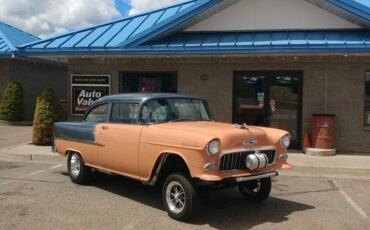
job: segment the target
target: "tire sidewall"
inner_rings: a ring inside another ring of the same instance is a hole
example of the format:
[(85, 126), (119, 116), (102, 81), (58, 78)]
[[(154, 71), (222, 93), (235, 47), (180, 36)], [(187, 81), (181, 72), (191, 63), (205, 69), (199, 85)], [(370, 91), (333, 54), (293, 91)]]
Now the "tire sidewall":
[(252, 193), (249, 193), (245, 187), (247, 186), (245, 185), (239, 185), (239, 190), (242, 196), (247, 200), (253, 202), (261, 202), (265, 200), (270, 196), (271, 190), (271, 178), (265, 178), (259, 180), (261, 184), (260, 190), (256, 193), (250, 194)]
[[(80, 154), (74, 152), (69, 154), (68, 155), (67, 162), (67, 166), (69, 175), (72, 182), (79, 184), (81, 184), (85, 182), (86, 172), (86, 167), (84, 163), (83, 159)], [(71, 159), (73, 155), (75, 155), (79, 158), (80, 162), (80, 170), (78, 175), (73, 175), (71, 171)]]
[[(187, 220), (191, 217), (195, 210), (197, 206), (198, 200), (196, 192), (194, 186), (192, 185), (187, 177), (181, 174), (172, 174), (167, 177), (163, 185), (162, 194), (163, 204), (170, 217), (177, 220), (181, 221), (185, 221)], [(166, 191), (168, 186), (172, 181), (176, 181), (176, 182), (180, 183), (184, 190), (185, 194), (185, 203), (184, 208), (180, 213), (176, 213), (170, 210), (166, 197)]]

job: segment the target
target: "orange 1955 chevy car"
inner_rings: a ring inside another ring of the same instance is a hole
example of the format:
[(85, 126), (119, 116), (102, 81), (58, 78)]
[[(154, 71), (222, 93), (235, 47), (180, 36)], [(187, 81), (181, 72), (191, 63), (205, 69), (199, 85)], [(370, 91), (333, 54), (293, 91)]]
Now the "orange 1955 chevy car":
[(268, 198), (271, 190), (271, 177), (278, 176), (277, 169), (288, 167), (287, 160), (287, 149), (290, 143), (290, 136), (288, 132), (276, 129), (235, 124), (230, 124), (215, 122), (206, 101), (196, 97), (176, 94), (157, 94), (127, 94), (108, 96), (98, 100), (89, 108), (81, 123), (58, 123), (54, 124), (55, 143), (52, 149), (67, 158), (68, 171), (72, 181), (79, 184), (86, 183), (92, 171), (98, 170), (129, 177), (149, 185), (163, 184), (163, 199), (164, 207), (172, 218), (183, 221), (189, 218), (195, 211), (197, 204), (198, 193), (205, 189), (228, 188), (238, 187), (241, 195), (248, 200), (258, 202)]

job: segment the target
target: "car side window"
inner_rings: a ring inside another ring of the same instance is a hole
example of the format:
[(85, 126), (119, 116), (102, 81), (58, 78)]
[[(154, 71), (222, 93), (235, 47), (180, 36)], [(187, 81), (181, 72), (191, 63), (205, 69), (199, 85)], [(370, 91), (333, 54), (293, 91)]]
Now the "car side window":
[(143, 107), (141, 114), (141, 121), (145, 124), (156, 123), (160, 123), (168, 121), (170, 121), (171, 117), (171, 109), (169, 105), (166, 100), (163, 100), (159, 99), (157, 100), (153, 100), (146, 103)]
[(85, 121), (87, 122), (102, 123), (107, 121), (107, 116), (109, 105), (110, 104), (105, 104), (98, 106), (92, 109), (88, 115), (86, 116)]
[(139, 111), (139, 104), (137, 103), (128, 103), (130, 102), (124, 103), (114, 103), (112, 104), (112, 108), (110, 122), (114, 123), (131, 124), (136, 124), (137, 122), (138, 115)]

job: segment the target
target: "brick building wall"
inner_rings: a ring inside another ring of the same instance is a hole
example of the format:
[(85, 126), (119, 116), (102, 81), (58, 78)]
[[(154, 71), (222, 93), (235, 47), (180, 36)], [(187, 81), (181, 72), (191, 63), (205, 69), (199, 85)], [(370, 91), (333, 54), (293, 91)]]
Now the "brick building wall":
[(3, 93), (6, 87), (9, 82), (9, 63), (8, 59), (6, 59), (0, 58), (0, 101), (1, 103)]
[[(363, 125), (364, 103), (364, 83), (365, 71), (370, 69), (370, 57), (355, 57), (333, 56), (328, 57), (314, 56), (283, 57), (272, 56), (270, 57), (251, 57), (247, 58), (235, 57), (222, 58), (218, 57), (148, 58), (83, 58), (69, 59), (68, 70), (68, 91), (70, 87), (70, 74), (108, 74), (112, 76), (111, 83), (111, 92), (114, 94), (119, 92), (119, 73), (126, 71), (172, 71), (177, 72), (178, 82), (178, 92), (195, 95), (207, 99), (217, 121), (232, 122), (233, 85), (234, 71), (285, 71), (298, 70), (304, 72), (303, 81), (303, 130), (309, 130), (311, 125), (311, 113), (333, 113), (337, 115), (337, 150), (345, 152), (370, 152), (370, 130), (365, 130)], [(209, 81), (201, 81), (198, 77), (204, 73), (211, 77)], [(70, 90), (67, 95), (70, 99), (71, 95)], [(74, 117), (75, 121), (81, 117)]]
[(13, 81), (19, 82), (22, 86), (24, 91), (24, 97), (25, 111), (24, 120), (29, 121), (33, 120), (35, 106), (38, 95), (42, 92), (43, 89), (48, 87), (52, 88), (59, 98), (63, 99), (67, 99), (67, 69), (66, 65), (58, 64), (40, 60), (28, 59), (0, 59), (0, 97), (1, 99), (6, 86)]

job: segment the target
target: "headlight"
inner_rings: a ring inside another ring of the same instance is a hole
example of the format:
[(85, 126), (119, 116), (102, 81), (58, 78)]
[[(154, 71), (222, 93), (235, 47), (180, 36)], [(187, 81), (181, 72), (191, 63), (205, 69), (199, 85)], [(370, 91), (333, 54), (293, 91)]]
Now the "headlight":
[(216, 139), (211, 141), (210, 141), (206, 147), (206, 150), (209, 155), (214, 155), (218, 153), (219, 153), (220, 149), (220, 141)]
[(281, 140), (281, 146), (284, 148), (288, 148), (290, 145), (290, 137), (291, 136), (288, 135), (284, 136)]

